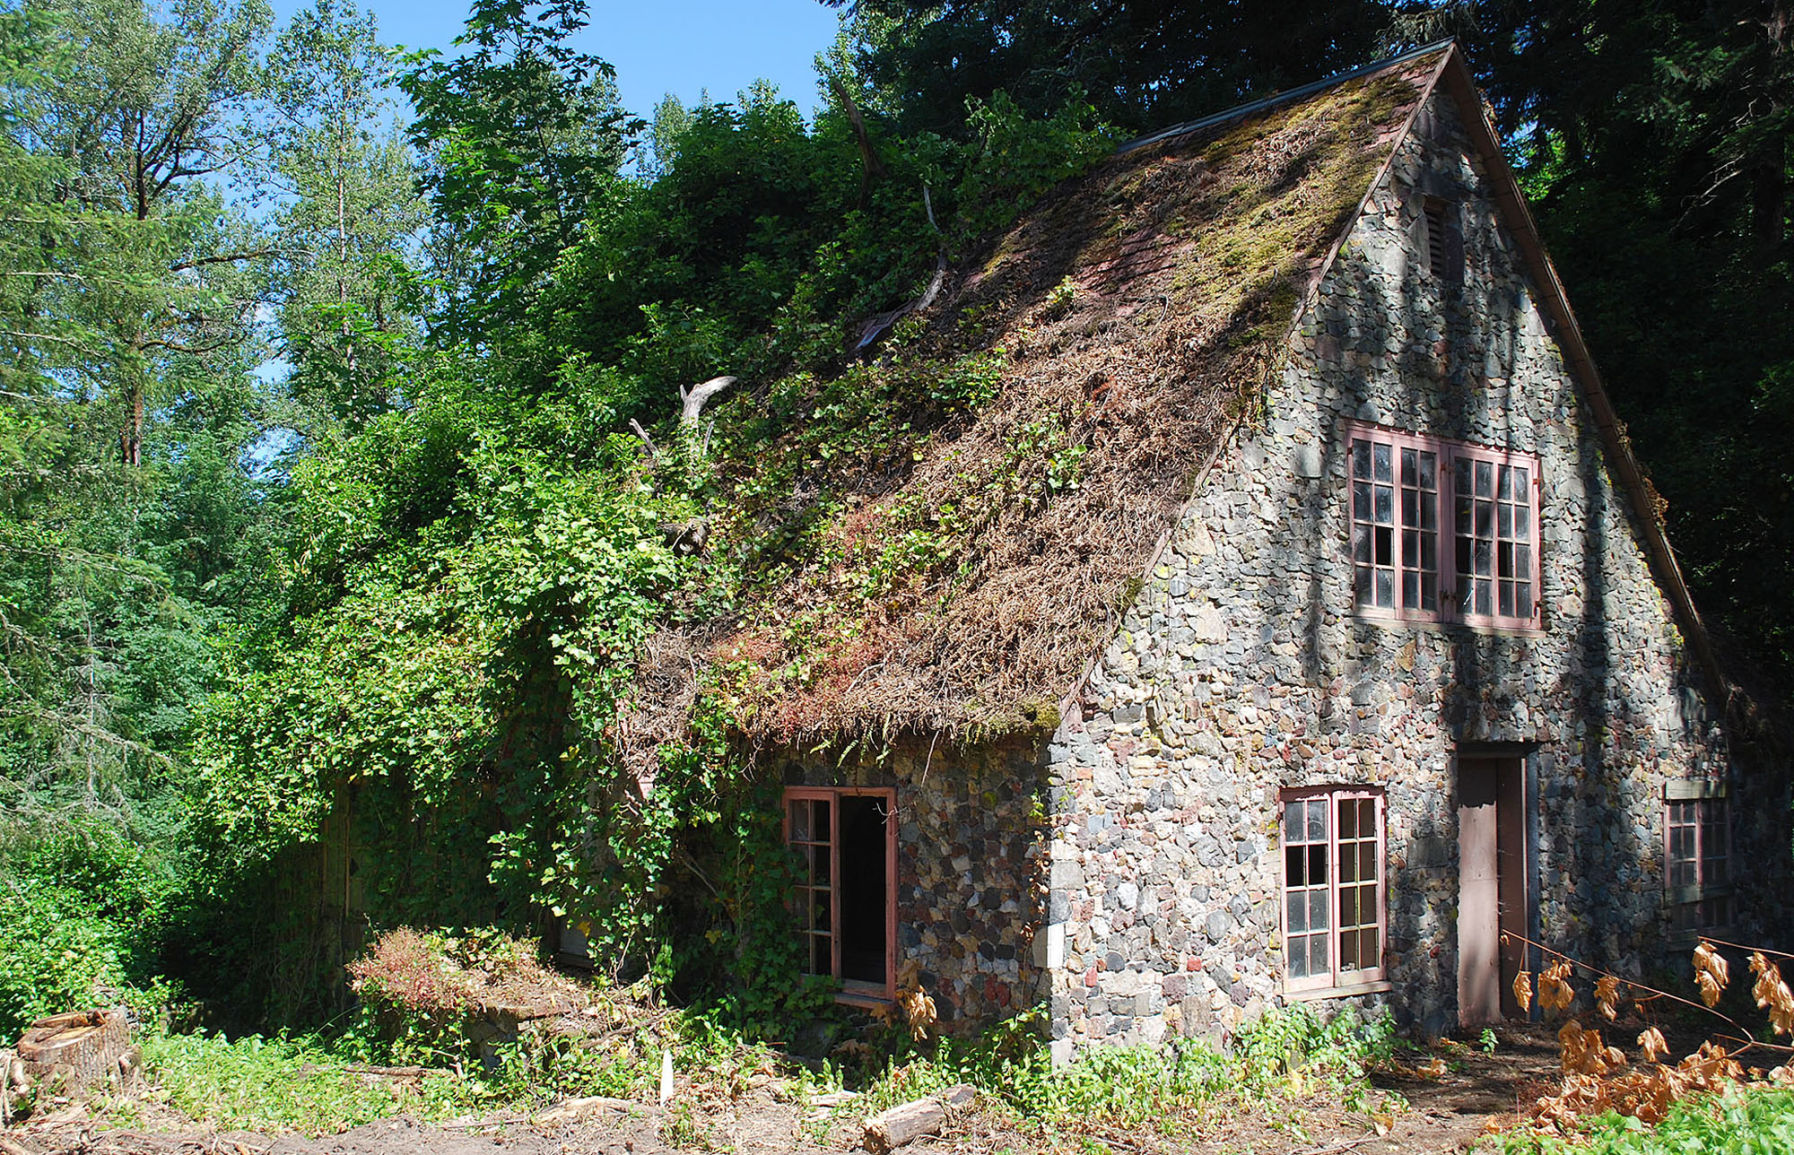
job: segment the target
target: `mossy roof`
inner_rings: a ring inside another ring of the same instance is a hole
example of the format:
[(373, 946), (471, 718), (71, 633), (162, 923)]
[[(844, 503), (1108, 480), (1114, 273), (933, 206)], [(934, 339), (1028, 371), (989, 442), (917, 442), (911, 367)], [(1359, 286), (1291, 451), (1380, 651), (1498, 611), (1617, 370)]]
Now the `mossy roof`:
[[(1126, 150), (1055, 190), (951, 274), (940, 297), (883, 362), (802, 387), (816, 414), (765, 444), (724, 448), (726, 502), (709, 549), (758, 558), (725, 626), (659, 642), (644, 664), (649, 715), (690, 697), (686, 669), (708, 683), (741, 733), (767, 744), (938, 731), (960, 738), (1053, 725), (1061, 702), (1106, 645), (1207, 464), (1276, 369), (1292, 325), (1449, 51), (1437, 48)], [(851, 411), (835, 442), (819, 435), (834, 406)], [(765, 396), (719, 412), (719, 429)]]

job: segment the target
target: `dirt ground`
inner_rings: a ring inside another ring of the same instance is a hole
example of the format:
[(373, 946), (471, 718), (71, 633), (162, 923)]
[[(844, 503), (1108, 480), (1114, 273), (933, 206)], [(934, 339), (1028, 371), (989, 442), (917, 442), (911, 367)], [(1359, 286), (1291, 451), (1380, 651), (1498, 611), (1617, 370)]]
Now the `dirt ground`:
[[(1095, 1118), (1054, 1135), (1022, 1128), (1001, 1110), (979, 1106), (957, 1119), (945, 1134), (904, 1147), (905, 1155), (990, 1155), (1044, 1151), (1234, 1155), (1387, 1155), (1463, 1151), (1488, 1130), (1516, 1122), (1518, 1111), (1556, 1083), (1556, 1040), (1546, 1027), (1517, 1027), (1500, 1031), (1493, 1055), (1470, 1045), (1444, 1044), (1427, 1055), (1409, 1054), (1398, 1068), (1377, 1073), (1364, 1103), (1349, 1111), (1336, 1099), (1316, 1096), (1264, 1106), (1211, 1109), (1195, 1133), (1165, 1137), (1140, 1128), (1121, 1130)], [(850, 1101), (834, 1109), (803, 1108), (764, 1085), (732, 1101), (676, 1098), (670, 1107), (591, 1103), (573, 1119), (549, 1122), (516, 1116), (442, 1125), (395, 1118), (321, 1138), (201, 1131), (177, 1117), (150, 1120), (137, 1130), (110, 1129), (76, 1107), (0, 1132), (3, 1155), (345, 1155), (669, 1155), (676, 1152), (848, 1152), (859, 1148), (862, 1115)], [(1407, 1102), (1406, 1109), (1387, 1109), (1390, 1092)]]

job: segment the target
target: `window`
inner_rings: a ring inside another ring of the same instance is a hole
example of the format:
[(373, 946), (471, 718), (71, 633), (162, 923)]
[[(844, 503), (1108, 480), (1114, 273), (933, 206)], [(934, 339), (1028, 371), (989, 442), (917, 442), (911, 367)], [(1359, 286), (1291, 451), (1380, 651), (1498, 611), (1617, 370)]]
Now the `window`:
[(1668, 792), (1666, 834), (1666, 887), (1671, 910), (1671, 927), (1675, 932), (1690, 934), (1724, 928), (1730, 925), (1729, 855), (1730, 849), (1728, 800), (1703, 783), (1671, 783)]
[(799, 882), (792, 899), (804, 945), (806, 972), (839, 978), (844, 1001), (874, 1001), (892, 998), (896, 935), (896, 847), (895, 790), (888, 788), (790, 788), (785, 791), (787, 841), (798, 857)]
[(1536, 457), (1354, 423), (1349, 429), (1351, 474), (1350, 533), (1356, 610), (1365, 616), (1531, 629), (1540, 628), (1538, 527), (1539, 473)]
[(1383, 980), (1382, 956), (1385, 941), (1383, 792), (1352, 786), (1285, 791), (1282, 797), (1283, 901), (1283, 938), (1287, 963), (1286, 989), (1293, 991), (1354, 986)]

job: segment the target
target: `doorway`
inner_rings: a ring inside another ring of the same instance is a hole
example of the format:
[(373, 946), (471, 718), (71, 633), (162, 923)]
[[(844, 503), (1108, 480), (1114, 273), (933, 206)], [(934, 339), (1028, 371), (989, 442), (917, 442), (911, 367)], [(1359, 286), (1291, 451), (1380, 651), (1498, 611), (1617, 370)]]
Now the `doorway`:
[(1459, 839), (1458, 996), (1460, 1027), (1477, 1027), (1522, 1014), (1511, 987), (1526, 957), (1526, 945), (1516, 937), (1527, 934), (1529, 855), (1527, 851), (1525, 758), (1518, 753), (1461, 755), (1458, 759)]

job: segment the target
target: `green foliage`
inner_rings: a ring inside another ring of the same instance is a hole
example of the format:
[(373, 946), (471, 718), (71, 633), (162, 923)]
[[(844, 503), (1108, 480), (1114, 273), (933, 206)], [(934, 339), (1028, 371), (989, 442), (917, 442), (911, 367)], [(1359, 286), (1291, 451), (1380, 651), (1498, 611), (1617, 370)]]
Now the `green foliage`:
[[(145, 1097), (162, 1103), (189, 1118), (225, 1130), (295, 1130), (308, 1135), (331, 1134), (405, 1110), (441, 1117), (451, 1099), (441, 1093), (420, 1101), (402, 1083), (368, 1079), (349, 1070), (347, 1064), (314, 1039), (268, 1038), (254, 1035), (231, 1040), (226, 1037), (152, 1032), (140, 1040), (146, 1074), (155, 1086)], [(441, 1106), (431, 1111), (431, 1099)], [(437, 1084), (449, 1082), (439, 1075)]]
[(478, 335), (482, 326), (518, 322), (548, 269), (613, 189), (627, 138), (636, 126), (617, 104), (613, 68), (603, 60), (570, 48), (567, 41), (585, 26), (588, 14), (581, 0), (476, 0), (455, 46), (464, 51), (450, 60), (433, 51), (414, 54), (398, 83), (417, 112), (410, 129), (413, 145), (430, 160), (422, 180), (447, 249), (454, 251), (437, 282), (443, 308), (437, 327), (451, 341)]
[(157, 979), (159, 927), (174, 881), (166, 863), (157, 861), (108, 822), (90, 819), (46, 832), (0, 840), (6, 870), (0, 877), (0, 922), (7, 930), (0, 942), (0, 1038), (14, 1039), (32, 1019), (66, 1010), (123, 1000), (148, 1009), (166, 1001), (168, 993)]
[(1794, 1092), (1783, 1090), (1747, 1090), (1735, 1087), (1719, 1094), (1693, 1096), (1673, 1102), (1666, 1119), (1652, 1127), (1634, 1118), (1611, 1113), (1588, 1120), (1578, 1134), (1565, 1138), (1522, 1130), (1509, 1132), (1477, 1149), (1498, 1150), (1506, 1155), (1564, 1155), (1572, 1152), (1594, 1155), (1650, 1155), (1672, 1152), (1700, 1152), (1706, 1155), (1770, 1155), (1789, 1150), (1794, 1143)]
[(944, 3), (912, 0), (860, 0), (849, 15), (853, 61), (883, 99), (879, 102), (907, 131), (932, 130), (959, 137), (969, 108), (1004, 92), (1032, 117), (1047, 117), (1076, 94), (1093, 94), (1101, 118), (1136, 132), (1149, 131), (1225, 108), (1250, 96), (1286, 89), (1370, 59), (1394, 6), (1368, 0), (1335, 3), (1299, 2), (1264, 8), (1209, 0), (1197, 3), (1154, 0), (1098, 9), (1070, 0), (948, 0)]
[(901, 1057), (876, 1077), (866, 1091), (866, 1110), (877, 1110), (963, 1082), (974, 1085), (1033, 1122), (1051, 1128), (1097, 1119), (1122, 1127), (1146, 1125), (1173, 1132), (1206, 1105), (1238, 1095), (1261, 1097), (1317, 1089), (1356, 1093), (1371, 1065), (1389, 1059), (1395, 1034), (1387, 1017), (1366, 1020), (1349, 1011), (1324, 1020), (1309, 1007), (1298, 1006), (1264, 1015), (1242, 1031), (1231, 1054), (1222, 1054), (1203, 1042), (1181, 1042), (1169, 1047), (1100, 1047), (1081, 1052), (1070, 1065), (1055, 1066), (1039, 1037), (1042, 1012), (1033, 1011), (1011, 1020), (971, 1043), (942, 1040), (931, 1055)]

